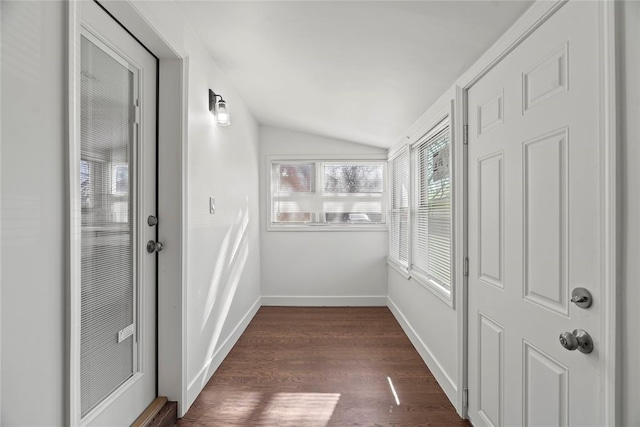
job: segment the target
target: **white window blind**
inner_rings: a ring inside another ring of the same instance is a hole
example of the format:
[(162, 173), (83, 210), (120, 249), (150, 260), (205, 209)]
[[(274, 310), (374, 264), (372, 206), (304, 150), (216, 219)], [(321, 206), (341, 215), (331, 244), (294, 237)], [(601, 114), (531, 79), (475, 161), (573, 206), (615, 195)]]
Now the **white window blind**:
[(399, 265), (404, 269), (408, 269), (409, 214), (410, 171), (409, 154), (408, 150), (406, 147), (389, 160), (389, 239), (389, 260)]
[(385, 224), (384, 203), (384, 161), (279, 161), (273, 160), (271, 164), (271, 226), (297, 226), (327, 225), (360, 227), (370, 225)]
[(411, 236), (412, 248), (410, 271), (413, 277), (421, 278), (448, 294), (450, 289), (451, 279), (451, 183), (449, 163), (450, 137), (448, 120), (442, 123), (421, 142), (412, 147), (413, 179), (412, 226)]
[(82, 417), (88, 413), (136, 372), (135, 356), (136, 352), (135, 336), (119, 341), (118, 332), (134, 324), (136, 316), (135, 303), (135, 262), (133, 249), (135, 244), (133, 218), (134, 200), (128, 184), (135, 182), (135, 171), (130, 170), (132, 149), (134, 112), (133, 99), (135, 81), (133, 73), (101, 48), (83, 36), (81, 40), (81, 156), (80, 164), (81, 230), (81, 295), (80, 384)]

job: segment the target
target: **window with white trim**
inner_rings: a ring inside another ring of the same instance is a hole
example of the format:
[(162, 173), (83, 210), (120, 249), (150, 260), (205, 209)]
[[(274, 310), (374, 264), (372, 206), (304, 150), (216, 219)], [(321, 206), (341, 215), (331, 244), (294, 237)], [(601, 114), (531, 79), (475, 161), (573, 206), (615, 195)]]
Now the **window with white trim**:
[(413, 192), (411, 214), (411, 240), (410, 271), (411, 277), (431, 287), (445, 296), (450, 297), (451, 281), (451, 254), (452, 226), (450, 156), (450, 133), (449, 120), (445, 119), (411, 148), (412, 176), (412, 184)]
[(409, 152), (406, 146), (389, 160), (388, 166), (389, 172), (389, 249), (388, 260), (404, 272), (408, 272), (409, 246), (409, 217), (410, 171)]
[(294, 160), (271, 160), (270, 207), (270, 224), (272, 228), (290, 228), (312, 226), (334, 226), (338, 228), (356, 228), (379, 227), (385, 225), (385, 161), (380, 160), (372, 161)]

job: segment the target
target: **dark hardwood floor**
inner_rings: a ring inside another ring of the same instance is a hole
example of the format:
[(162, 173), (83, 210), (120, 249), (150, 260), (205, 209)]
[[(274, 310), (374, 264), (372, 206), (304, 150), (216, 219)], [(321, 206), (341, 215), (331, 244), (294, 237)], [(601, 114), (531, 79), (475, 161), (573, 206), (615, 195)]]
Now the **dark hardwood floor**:
[(457, 413), (387, 307), (335, 308), (262, 307), (225, 360), (184, 417), (178, 422), (179, 426), (424, 426), (470, 426)]

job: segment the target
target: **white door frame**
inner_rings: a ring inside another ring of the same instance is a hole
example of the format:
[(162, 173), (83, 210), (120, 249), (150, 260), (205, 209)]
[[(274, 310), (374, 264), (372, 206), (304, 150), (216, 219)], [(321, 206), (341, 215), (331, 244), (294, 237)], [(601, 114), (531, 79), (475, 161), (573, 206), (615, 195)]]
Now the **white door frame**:
[[(600, 209), (602, 237), (602, 282), (603, 338), (600, 348), (602, 401), (604, 402), (603, 425), (616, 425), (620, 415), (616, 401), (619, 394), (619, 375), (616, 370), (618, 353), (616, 336), (617, 320), (617, 282), (616, 278), (617, 244), (616, 218), (617, 212), (616, 182), (617, 168), (616, 162), (617, 150), (616, 130), (615, 37), (614, 1), (599, 1), (599, 27), (600, 85), (599, 89), (600, 103), (600, 143), (602, 175)], [(564, 5), (569, 0), (557, 0), (554, 2), (538, 1), (456, 82), (456, 109), (455, 134), (464, 135), (468, 112), (467, 95), (470, 88)], [(462, 356), (458, 365), (458, 374), (461, 379), (456, 406), (461, 409), (461, 416), (467, 418), (466, 393), (468, 383), (468, 277), (465, 277), (462, 292), (457, 292), (456, 299), (458, 322), (458, 348), (462, 349)], [(456, 223), (460, 222), (464, 231), (455, 243), (463, 246), (463, 258), (468, 255), (468, 164), (466, 147), (462, 146), (458, 152), (464, 152), (463, 166), (455, 178), (462, 184), (458, 186), (458, 196), (464, 207), (461, 217), (456, 218)], [(457, 138), (457, 144), (463, 144), (463, 138)]]
[[(154, 53), (159, 60), (158, 124), (158, 216), (160, 224), (158, 239), (166, 245), (158, 260), (158, 337), (158, 394), (178, 402), (178, 416), (183, 416), (187, 402), (186, 363), (186, 307), (187, 205), (187, 101), (188, 58), (185, 52), (171, 45), (130, 0), (121, 1), (100, 1), (101, 5), (117, 20), (132, 32), (140, 42)], [(66, 425), (75, 425), (79, 424), (79, 394), (76, 368), (79, 364), (78, 352), (72, 351), (73, 346), (79, 346), (79, 310), (71, 310), (80, 304), (78, 273), (69, 268), (71, 260), (79, 257), (80, 247), (71, 234), (74, 220), (71, 209), (67, 214), (67, 273), (68, 289), (66, 313), (67, 347), (66, 364)], [(80, 18), (78, 2), (84, 0), (69, 0), (67, 4), (67, 95), (68, 171), (67, 182), (70, 189), (77, 185), (73, 178), (72, 168), (80, 138), (79, 107), (79, 85), (77, 69), (79, 65)]]

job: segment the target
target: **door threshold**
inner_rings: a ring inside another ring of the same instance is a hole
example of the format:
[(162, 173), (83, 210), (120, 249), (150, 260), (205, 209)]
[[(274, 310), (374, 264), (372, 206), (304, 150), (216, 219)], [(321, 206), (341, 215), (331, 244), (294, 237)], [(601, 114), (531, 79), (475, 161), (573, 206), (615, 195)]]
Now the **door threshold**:
[[(172, 405), (177, 407), (176, 402), (169, 402), (167, 396), (159, 396), (154, 400), (136, 420), (130, 427), (155, 427), (167, 425), (174, 425), (177, 418), (177, 410), (172, 417), (172, 422), (167, 423), (167, 415), (170, 415)], [(162, 416), (158, 416), (164, 413)]]

